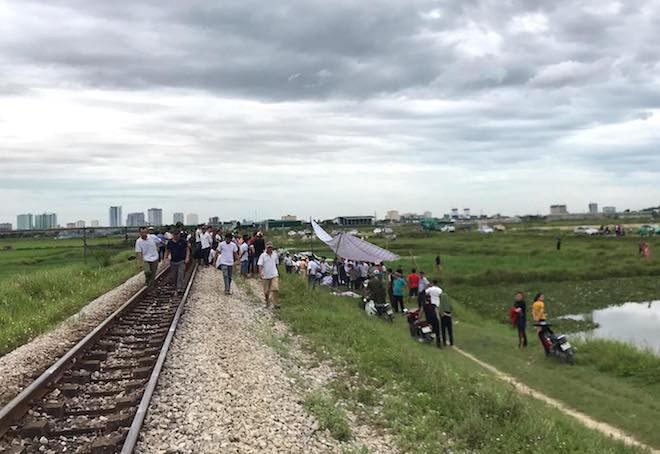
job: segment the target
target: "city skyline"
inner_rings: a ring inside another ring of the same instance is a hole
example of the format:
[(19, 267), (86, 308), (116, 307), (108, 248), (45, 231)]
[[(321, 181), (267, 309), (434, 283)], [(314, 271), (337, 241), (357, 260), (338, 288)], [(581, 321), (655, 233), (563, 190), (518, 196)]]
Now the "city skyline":
[[(445, 217), (458, 218), (467, 218), (484, 215), (491, 217), (499, 215), (511, 217), (522, 216), (549, 216), (566, 214), (577, 215), (592, 215), (596, 214), (613, 215), (623, 212), (628, 209), (619, 210), (615, 207), (610, 205), (600, 205), (596, 202), (591, 201), (586, 204), (584, 209), (571, 209), (565, 204), (551, 204), (544, 213), (520, 213), (513, 215), (475, 210), (469, 207), (458, 208), (454, 207), (441, 213), (431, 211), (426, 209), (417, 211), (405, 211), (394, 209), (389, 209), (382, 213), (375, 213), (377, 219), (394, 221), (406, 216), (418, 216), (422, 218), (441, 218)], [(329, 217), (301, 216), (289, 213), (260, 218), (241, 217), (237, 218), (226, 218), (216, 215), (205, 217), (195, 213), (188, 213), (176, 210), (169, 213), (160, 208), (151, 208), (143, 211), (128, 212), (125, 219), (120, 226), (135, 227), (145, 225), (166, 225), (175, 224), (180, 221), (186, 225), (198, 225), (201, 218), (202, 223), (211, 222), (203, 220), (215, 219), (220, 222), (237, 221), (241, 222), (246, 220), (259, 222), (267, 220), (292, 219), (306, 220), (310, 218), (319, 219), (330, 219), (342, 215), (351, 216), (360, 214), (355, 213), (349, 214), (338, 212)], [(8, 221), (0, 221), (0, 224), (11, 224), (15, 230), (22, 230), (29, 229), (24, 225), (31, 225), (33, 229), (36, 216), (54, 215), (57, 220), (57, 213), (23, 213), (16, 215), (14, 222)], [(112, 227), (111, 222), (105, 224), (95, 219), (88, 221), (80, 219), (59, 224), (61, 228), (98, 227)], [(156, 209), (158, 218), (163, 222), (150, 222), (154, 219), (149, 219), (149, 213), (149, 212)], [(109, 211), (111, 215), (113, 208), (119, 208), (120, 213), (123, 206), (110, 206)], [(169, 216), (172, 220), (171, 222), (166, 220)], [(639, 210), (652, 207), (641, 207)], [(362, 215), (369, 215), (365, 211)]]
[(14, 222), (16, 213), (54, 211), (63, 219), (105, 219), (98, 207), (122, 204), (125, 213), (159, 206), (168, 220), (181, 206), (205, 219), (214, 215), (229, 219), (276, 217), (285, 212), (322, 218), (340, 214), (384, 213), (388, 210), (448, 212), (454, 205), (501, 214), (545, 213), (554, 202), (580, 208), (592, 200), (622, 209), (637, 209), (660, 204), (660, 77), (660, 53), (656, 47), (660, 9), (658, 1), (570, 0), (538, 2), (482, 0), (441, 3), (431, 0), (367, 2), (245, 1), (220, 5), (210, 0), (189, 3), (140, 1), (109, 9), (103, 2), (6, 1), (0, 10), (7, 39), (0, 54), (0, 121), (3, 125), (1, 190), (8, 195), (0, 207), (0, 222)]

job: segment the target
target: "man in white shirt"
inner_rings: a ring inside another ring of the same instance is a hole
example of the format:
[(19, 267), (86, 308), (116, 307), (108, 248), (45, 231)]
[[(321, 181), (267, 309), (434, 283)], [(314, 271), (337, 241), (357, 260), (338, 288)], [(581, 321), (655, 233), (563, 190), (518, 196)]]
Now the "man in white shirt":
[(151, 288), (154, 284), (159, 262), (159, 239), (154, 235), (149, 235), (146, 227), (140, 227), (139, 232), (139, 237), (135, 243), (135, 251), (137, 254), (138, 260), (142, 262), (145, 277), (146, 285)]
[(249, 265), (249, 247), (248, 243), (249, 239), (248, 235), (243, 235), (242, 242), (239, 247), (240, 272), (243, 277), (246, 278), (248, 277)]
[(314, 289), (318, 280), (317, 275), (319, 271), (319, 265), (317, 261), (313, 258), (311, 258), (307, 266), (307, 270), (308, 282)]
[(269, 307), (271, 299), (275, 308), (279, 308), (277, 302), (277, 298), (279, 290), (279, 273), (277, 267), (279, 260), (279, 256), (273, 249), (273, 244), (270, 242), (266, 242), (266, 249), (259, 258), (257, 263), (260, 276), (263, 281), (263, 286), (265, 297), (266, 307)]
[(201, 242), (201, 252), (202, 250), (200, 261), (200, 265), (208, 266), (209, 260), (209, 256), (213, 240), (212, 227), (208, 226), (206, 231), (202, 233), (200, 238)]
[(224, 280), (224, 293), (227, 295), (231, 295), (230, 289), (232, 280), (232, 272), (234, 263), (238, 260), (238, 247), (232, 240), (232, 234), (228, 232), (225, 236), (225, 240), (218, 245), (215, 262), (222, 271)]
[(439, 313), (440, 297), (444, 291), (438, 286), (438, 280), (433, 280), (430, 287), (426, 288), (425, 292), (430, 298), (430, 302), (424, 304), (424, 310), (427, 322), (431, 324), (436, 337), (436, 343), (439, 349), (442, 347), (442, 342), (440, 334), (440, 317)]

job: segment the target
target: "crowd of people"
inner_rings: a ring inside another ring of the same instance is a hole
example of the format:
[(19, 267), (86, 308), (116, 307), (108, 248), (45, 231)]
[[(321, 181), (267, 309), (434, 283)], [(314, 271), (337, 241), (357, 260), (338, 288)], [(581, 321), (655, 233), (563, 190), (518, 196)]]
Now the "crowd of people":
[[(256, 231), (252, 236), (229, 232), (224, 233), (210, 226), (199, 225), (193, 232), (181, 227), (157, 231), (152, 227), (141, 227), (135, 245), (135, 250), (142, 264), (147, 286), (153, 287), (160, 260), (169, 260), (171, 277), (176, 284), (176, 292), (184, 292), (184, 280), (186, 269), (195, 259), (199, 266), (218, 268), (222, 273), (225, 295), (231, 295), (231, 289), (236, 267), (243, 278), (249, 278), (256, 274), (262, 281), (266, 306), (278, 307), (279, 277), (279, 267), (282, 261), (286, 274), (299, 274), (312, 289), (321, 286), (336, 289), (342, 288), (371, 297), (377, 305), (386, 303), (387, 298), (396, 312), (405, 313), (408, 307), (416, 307), (424, 312), (427, 320), (433, 327), (438, 345), (453, 345), (452, 305), (447, 295), (440, 287), (437, 280), (429, 281), (424, 272), (418, 272), (414, 267), (407, 276), (401, 268), (391, 270), (381, 263), (373, 263), (336, 258), (332, 260), (310, 254), (303, 255), (284, 253), (282, 260), (271, 242), (266, 242), (261, 231)], [(435, 261), (437, 272), (441, 270), (441, 261), (439, 255)]]
[(141, 227), (135, 245), (135, 250), (144, 270), (146, 285), (151, 288), (154, 284), (159, 262), (163, 260), (169, 260), (171, 277), (176, 284), (176, 292), (183, 294), (186, 268), (195, 260), (200, 266), (217, 268), (222, 272), (225, 295), (230, 295), (235, 267), (243, 278), (248, 278), (254, 275), (259, 276), (262, 282), (267, 307), (278, 307), (279, 275), (278, 269), (279, 257), (271, 242), (266, 242), (261, 231), (255, 232), (252, 236), (229, 232), (223, 234), (221, 230), (208, 226), (200, 225), (192, 232), (180, 226), (158, 232), (152, 227)]

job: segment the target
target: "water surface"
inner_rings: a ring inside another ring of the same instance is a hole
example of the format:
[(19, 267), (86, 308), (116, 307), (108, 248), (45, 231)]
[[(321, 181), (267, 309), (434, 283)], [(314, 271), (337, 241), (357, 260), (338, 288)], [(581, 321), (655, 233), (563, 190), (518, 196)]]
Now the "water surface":
[[(596, 338), (609, 339), (629, 343), (643, 349), (650, 349), (660, 356), (660, 300), (650, 302), (638, 303), (631, 302), (616, 306), (612, 306), (592, 312), (591, 317), (598, 327), (582, 334), (588, 338)], [(563, 317), (582, 321), (589, 315), (580, 314), (578, 315), (570, 315)]]

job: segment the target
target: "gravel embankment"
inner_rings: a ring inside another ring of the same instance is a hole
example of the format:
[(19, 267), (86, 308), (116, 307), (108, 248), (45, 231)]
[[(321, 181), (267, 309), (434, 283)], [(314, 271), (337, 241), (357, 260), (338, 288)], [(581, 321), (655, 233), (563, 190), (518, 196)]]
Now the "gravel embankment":
[(37, 377), (75, 344), (92, 330), (103, 320), (124, 303), (144, 285), (144, 275), (140, 273), (117, 287), (89, 303), (79, 312), (66, 320), (53, 330), (40, 336), (0, 358), (0, 406), (6, 404), (24, 387)]
[(372, 433), (365, 427), (355, 428), (352, 442), (340, 443), (326, 431), (319, 430), (318, 422), (306, 412), (302, 404), (303, 397), (296, 388), (294, 380), (288, 376), (285, 364), (273, 349), (260, 340), (259, 332), (265, 322), (270, 324), (270, 315), (236, 285), (233, 296), (223, 296), (220, 273), (213, 269), (202, 269), (198, 274), (158, 384), (141, 436), (138, 453), (259, 453), (263, 452), (310, 453), (341, 452), (345, 449), (367, 446), (371, 452), (396, 452), (386, 446), (393, 445), (386, 435)]

